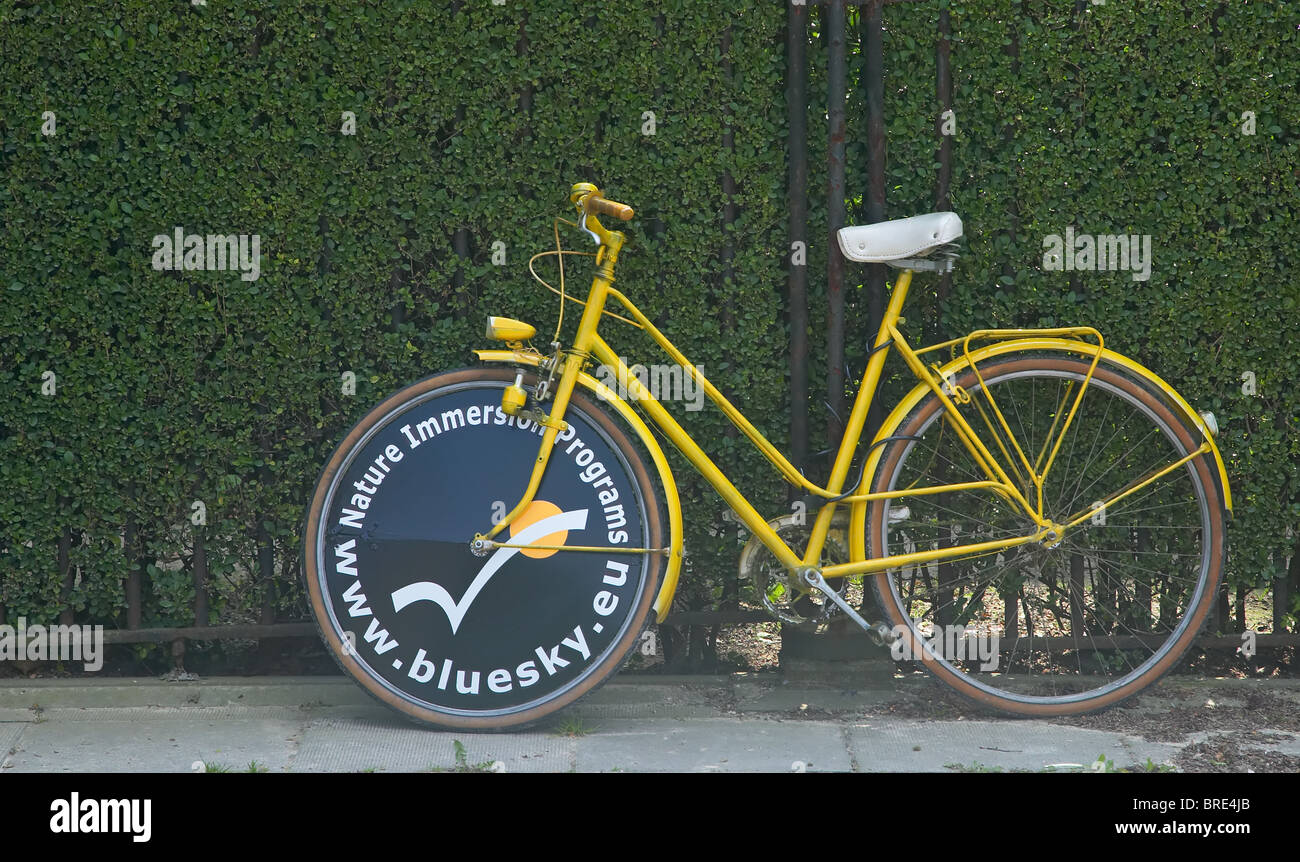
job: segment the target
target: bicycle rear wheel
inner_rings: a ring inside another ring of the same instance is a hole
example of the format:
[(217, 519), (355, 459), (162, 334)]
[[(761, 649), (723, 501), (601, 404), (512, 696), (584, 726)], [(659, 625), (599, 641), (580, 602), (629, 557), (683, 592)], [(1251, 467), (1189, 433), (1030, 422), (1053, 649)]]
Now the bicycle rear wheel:
[(517, 544), (610, 546), (608, 553), (500, 548), (480, 558), (470, 552), (469, 540), (502, 518), (521, 498), (538, 451), (542, 428), (500, 411), (502, 390), (515, 376), (506, 369), (469, 369), (436, 375), (399, 392), (372, 410), (346, 437), (325, 466), (308, 511), (304, 553), (307, 588), (321, 635), (343, 670), (375, 697), (413, 719), (440, 727), (489, 730), (517, 727), (542, 719), (589, 692), (614, 673), (637, 642), (652, 607), (663, 565), (662, 555), (629, 549), (662, 548), (666, 543), (659, 494), (637, 449), (600, 406), (576, 391), (534, 502), (497, 540)]
[[(882, 607), (903, 638), (895, 654), (920, 660), (927, 670), (968, 697), (1001, 711), (1026, 716), (1077, 714), (1110, 706), (1148, 686), (1177, 663), (1206, 620), (1225, 558), (1225, 509), (1212, 454), (1201, 453), (1174, 471), (1101, 510), (1096, 504), (1199, 449), (1201, 433), (1158, 392), (1123, 368), (1104, 361), (1099, 364), (1050, 468), (1043, 492), (1044, 515), (1060, 524), (1091, 510), (1091, 516), (1054, 547), (1036, 543), (982, 555), (886, 570), (873, 579)], [(955, 380), (972, 398), (959, 409), (991, 451), (1013, 466), (1012, 477), (1031, 503), (1038, 495), (992, 408), (996, 403), (1029, 462), (1042, 466), (1088, 373), (1091, 359), (1062, 353), (1003, 356), (980, 364), (983, 381), (970, 369)], [(866, 537), (874, 558), (1032, 534), (1033, 524), (1018, 506), (983, 489), (873, 501), (866, 510)], [(987, 479), (958, 438), (941, 401), (932, 393), (886, 434), (902, 438), (886, 444), (871, 490), (876, 492)]]

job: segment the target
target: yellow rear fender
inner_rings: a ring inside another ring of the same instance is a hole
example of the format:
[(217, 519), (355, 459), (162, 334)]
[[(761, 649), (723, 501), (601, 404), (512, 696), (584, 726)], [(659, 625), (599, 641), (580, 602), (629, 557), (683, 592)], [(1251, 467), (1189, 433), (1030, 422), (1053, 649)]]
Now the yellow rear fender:
[[(579, 373), (578, 384), (606, 403), (633, 428), (637, 436), (650, 455), (658, 472), (669, 515), (669, 556), (659, 591), (654, 604), (657, 622), (663, 622), (670, 609), (681, 569), (683, 528), (679, 495), (667, 459), (651, 431), (639, 414), (622, 398), (589, 374)], [(484, 362), (536, 367), (544, 357), (535, 352), (497, 349), (475, 350), (479, 359)]]
[[(1162, 392), (1171, 406), (1182, 413), (1189, 423), (1198, 430), (1209, 443), (1217, 465), (1225, 508), (1231, 514), (1232, 502), (1228, 478), (1223, 458), (1205, 421), (1173, 388), (1156, 374), (1130, 358), (1104, 348), (1101, 360), (1127, 371)], [(1053, 338), (1024, 338), (993, 343), (949, 362), (940, 369), (940, 376), (945, 379), (962, 373), (973, 363), (979, 363), (991, 358), (1024, 351), (1058, 351), (1090, 358), (1095, 354), (1095, 346), (1074, 340)], [(931, 391), (925, 384), (919, 384), (892, 411), (881, 426), (880, 436), (893, 434), (904, 419)], [(863, 484), (856, 493), (866, 493), (885, 447), (877, 446), (872, 451), (865, 470)], [(851, 524), (859, 525), (861, 512), (855, 509)], [(865, 507), (865, 502), (853, 505)]]

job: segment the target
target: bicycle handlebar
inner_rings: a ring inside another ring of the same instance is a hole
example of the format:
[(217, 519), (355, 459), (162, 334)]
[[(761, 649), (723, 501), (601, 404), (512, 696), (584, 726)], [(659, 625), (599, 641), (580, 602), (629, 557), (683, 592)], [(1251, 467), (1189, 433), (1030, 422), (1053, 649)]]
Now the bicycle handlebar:
[(603, 198), (599, 189), (591, 183), (577, 183), (571, 188), (570, 201), (581, 207), (584, 213), (591, 215), (609, 215), (624, 221), (630, 220), (634, 215), (633, 208), (625, 204)]
[(584, 200), (584, 208), (587, 213), (599, 215), (609, 215), (627, 221), (633, 218), (634, 212), (633, 208), (625, 204), (591, 195)]

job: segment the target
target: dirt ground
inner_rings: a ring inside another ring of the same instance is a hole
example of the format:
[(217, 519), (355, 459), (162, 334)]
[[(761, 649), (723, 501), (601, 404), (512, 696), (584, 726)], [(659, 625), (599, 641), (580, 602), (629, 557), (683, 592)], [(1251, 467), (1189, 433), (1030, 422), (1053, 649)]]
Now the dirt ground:
[[(1300, 756), (1268, 749), (1282, 743), (1290, 751), (1300, 751), (1294, 740), (1300, 739), (1300, 665), (1295, 648), (1264, 650), (1248, 659), (1230, 650), (1209, 651), (1193, 649), (1176, 671), (1128, 702), (1099, 713), (1054, 721), (1075, 726), (1127, 733), (1153, 742), (1186, 743), (1172, 765), (1179, 771), (1217, 773), (1300, 772)], [(901, 697), (873, 710), (875, 714), (922, 719), (986, 719), (993, 716), (924, 673), (897, 674)], [(717, 652), (755, 671), (777, 671), (780, 646), (779, 630), (756, 638), (751, 627), (737, 627), (719, 632)], [(1253, 687), (1250, 680), (1277, 682)]]

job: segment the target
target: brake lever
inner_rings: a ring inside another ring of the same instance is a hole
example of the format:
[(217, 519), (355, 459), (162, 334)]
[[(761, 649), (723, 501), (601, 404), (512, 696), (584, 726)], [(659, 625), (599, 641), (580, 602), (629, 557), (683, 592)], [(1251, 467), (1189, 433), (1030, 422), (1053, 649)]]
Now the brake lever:
[(588, 215), (584, 210), (578, 223), (579, 228), (589, 235), (597, 245), (601, 245), (601, 239), (597, 234), (586, 227), (586, 222)]

